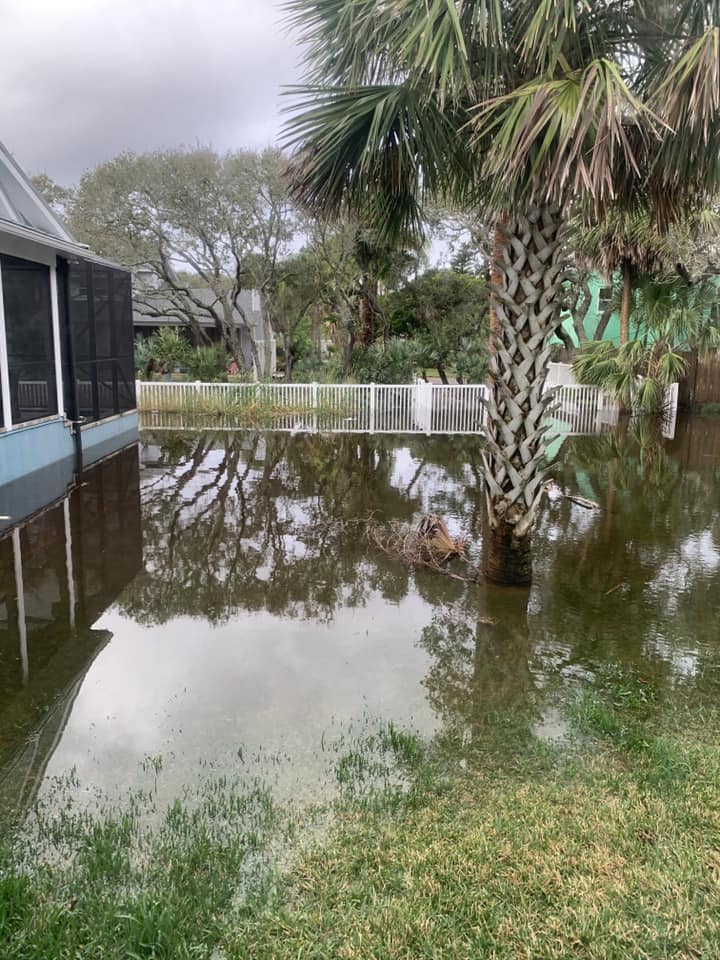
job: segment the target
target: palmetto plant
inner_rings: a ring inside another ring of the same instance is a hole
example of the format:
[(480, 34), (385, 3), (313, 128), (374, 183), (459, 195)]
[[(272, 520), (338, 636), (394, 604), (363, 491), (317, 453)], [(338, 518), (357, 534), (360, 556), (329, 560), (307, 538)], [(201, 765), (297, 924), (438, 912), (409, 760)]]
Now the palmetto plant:
[(687, 370), (687, 352), (696, 350), (703, 355), (720, 346), (720, 328), (716, 314), (717, 288), (711, 281), (689, 286), (680, 276), (658, 277), (648, 276), (639, 280), (633, 291), (630, 317), (638, 335), (617, 348), (609, 341), (587, 343), (573, 364), (573, 370), (579, 382), (601, 387), (626, 406), (648, 414), (662, 413), (667, 388), (682, 378)]
[(714, 139), (720, 129), (720, 11), (718, 1), (584, 0), (288, 0), (289, 19), (306, 45), (308, 83), (299, 90), (287, 136), (295, 151), (292, 172), (296, 194), (313, 209), (331, 215), (346, 209), (387, 238), (422, 233), (424, 203), (431, 198), (493, 213), (496, 223), (493, 265), (494, 292), (485, 476), (488, 529), (485, 564), (489, 577), (505, 582), (528, 582), (531, 576), (531, 530), (543, 492), (545, 416), (551, 398), (544, 390), (552, 337), (557, 326), (562, 297), (565, 223), (579, 208), (585, 216), (599, 216), (609, 206), (642, 192), (662, 227), (704, 198), (720, 179), (720, 160)]

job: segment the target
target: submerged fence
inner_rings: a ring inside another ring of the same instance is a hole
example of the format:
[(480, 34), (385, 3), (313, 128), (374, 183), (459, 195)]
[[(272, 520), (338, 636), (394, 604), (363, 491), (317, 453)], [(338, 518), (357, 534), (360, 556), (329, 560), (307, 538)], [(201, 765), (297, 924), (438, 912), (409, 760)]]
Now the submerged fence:
[[(140, 411), (149, 416), (144, 419), (157, 428), (178, 422), (175, 415), (212, 416), (216, 425), (225, 429), (250, 424), (294, 432), (473, 435), (482, 433), (486, 424), (488, 387), (484, 385), (440, 385), (418, 381), (410, 385), (253, 383), (241, 384), (137, 381), (137, 400)], [(551, 414), (552, 424), (559, 433), (567, 434), (596, 432), (617, 421), (617, 412), (598, 388), (565, 384), (558, 388)]]

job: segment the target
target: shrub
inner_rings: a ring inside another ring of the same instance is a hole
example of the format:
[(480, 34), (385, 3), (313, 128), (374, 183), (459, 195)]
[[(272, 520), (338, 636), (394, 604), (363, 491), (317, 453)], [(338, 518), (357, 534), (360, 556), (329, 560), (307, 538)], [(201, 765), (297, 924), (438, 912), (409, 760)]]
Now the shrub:
[(359, 348), (354, 354), (352, 367), (353, 373), (358, 382), (373, 382), (383, 384), (399, 384), (412, 382), (417, 368), (417, 353), (414, 345), (397, 337), (389, 340), (386, 346), (377, 343), (367, 348)]
[(221, 345), (212, 345), (197, 348), (193, 353), (187, 364), (188, 373), (192, 379), (204, 382), (215, 382), (227, 380), (227, 372), (232, 359)]

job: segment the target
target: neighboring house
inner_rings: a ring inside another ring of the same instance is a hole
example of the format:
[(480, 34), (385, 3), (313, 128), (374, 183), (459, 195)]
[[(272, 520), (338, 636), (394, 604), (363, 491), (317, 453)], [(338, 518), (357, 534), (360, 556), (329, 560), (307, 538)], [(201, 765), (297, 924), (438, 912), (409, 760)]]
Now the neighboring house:
[[(612, 285), (598, 275), (590, 277), (588, 283), (592, 299), (587, 313), (584, 320), (584, 327), (588, 339), (592, 340), (599, 324), (612, 299), (613, 290)], [(610, 315), (601, 340), (612, 341), (615, 345), (619, 345), (620, 329), (620, 316), (617, 312)], [(579, 346), (577, 334), (574, 328), (572, 318), (566, 315), (563, 321), (563, 328), (575, 346)], [(554, 342), (561, 343), (557, 338)]]
[[(162, 327), (185, 327), (183, 315), (161, 291), (151, 290), (145, 284), (142, 295), (135, 304), (133, 316), (134, 333), (149, 337)], [(252, 330), (252, 337), (261, 355), (264, 349), (264, 331), (265, 327), (260, 294), (255, 290), (242, 291), (239, 297), (240, 306)], [(247, 369), (253, 369), (253, 357), (250, 334), (244, 326), (240, 312), (236, 311), (244, 360)], [(209, 309), (205, 314), (199, 307), (196, 314), (196, 320), (211, 341), (215, 342), (219, 341), (219, 335)], [(215, 294), (209, 288), (199, 287), (192, 290), (193, 298), (210, 308), (216, 300)], [(271, 334), (271, 371), (275, 371), (277, 349), (275, 336)], [(143, 276), (139, 274), (136, 278), (139, 283), (143, 283)]]
[(131, 281), (129, 272), (98, 257), (76, 241), (41, 198), (6, 149), (0, 143), (0, 514), (17, 520), (62, 494), (75, 470), (136, 441), (138, 427), (134, 383)]

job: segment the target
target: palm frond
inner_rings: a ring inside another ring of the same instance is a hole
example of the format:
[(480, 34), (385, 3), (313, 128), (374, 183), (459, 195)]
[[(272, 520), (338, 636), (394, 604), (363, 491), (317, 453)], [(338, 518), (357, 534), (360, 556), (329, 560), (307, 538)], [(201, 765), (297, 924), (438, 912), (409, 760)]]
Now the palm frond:
[(657, 105), (662, 105), (663, 115), (669, 126), (676, 131), (685, 130), (702, 131), (703, 140), (707, 142), (720, 108), (720, 25), (710, 28), (684, 51), (677, 61), (670, 65), (665, 79), (658, 87), (656, 97)]
[(300, 89), (299, 111), (287, 124), (287, 143), (299, 149), (293, 160), (290, 171), (295, 196), (313, 211), (327, 215), (337, 215), (343, 207), (385, 235), (404, 233), (415, 236), (422, 232), (421, 204), (428, 193), (466, 189), (471, 181), (470, 160), (451, 114), (413, 88), (406, 86), (379, 86), (359, 88), (304, 87)]
[(668, 347), (656, 361), (657, 376), (660, 383), (667, 387), (671, 386), (673, 383), (678, 382), (686, 375), (687, 369), (687, 362), (684, 357), (670, 347)]
[(502, 0), (395, 0), (391, 3), (379, 3), (375, 0), (288, 0), (284, 5), (288, 27), (296, 33), (305, 50), (305, 62), (311, 81), (348, 87), (396, 82), (410, 82), (413, 76), (432, 77), (439, 99), (456, 98), (472, 91), (474, 83), (468, 44), (482, 45), (486, 50), (498, 50), (504, 46)]
[(661, 384), (656, 380), (652, 378), (645, 378), (638, 386), (635, 392), (635, 406), (642, 412), (648, 414), (653, 414), (658, 412), (662, 407), (664, 392)]
[(577, 32), (578, 11), (587, 12), (591, 8), (587, 0), (580, 0), (580, 4), (572, 0), (541, 0), (527, 12), (530, 18), (520, 44), (521, 59), (526, 63), (531, 62), (545, 71), (553, 71), (563, 53), (563, 49), (568, 35)]
[(569, 194), (589, 194), (597, 210), (601, 209), (616, 197), (615, 171), (619, 163), (640, 172), (628, 128), (633, 127), (640, 131), (644, 140), (660, 137), (661, 122), (631, 91), (616, 64), (602, 59), (593, 61), (581, 72), (574, 72), (559, 79), (539, 79), (523, 85), (504, 96), (479, 104), (471, 121), (475, 142), (487, 151), (485, 175), (495, 181), (493, 196), (499, 208), (526, 204), (541, 194), (546, 201), (566, 204)]

